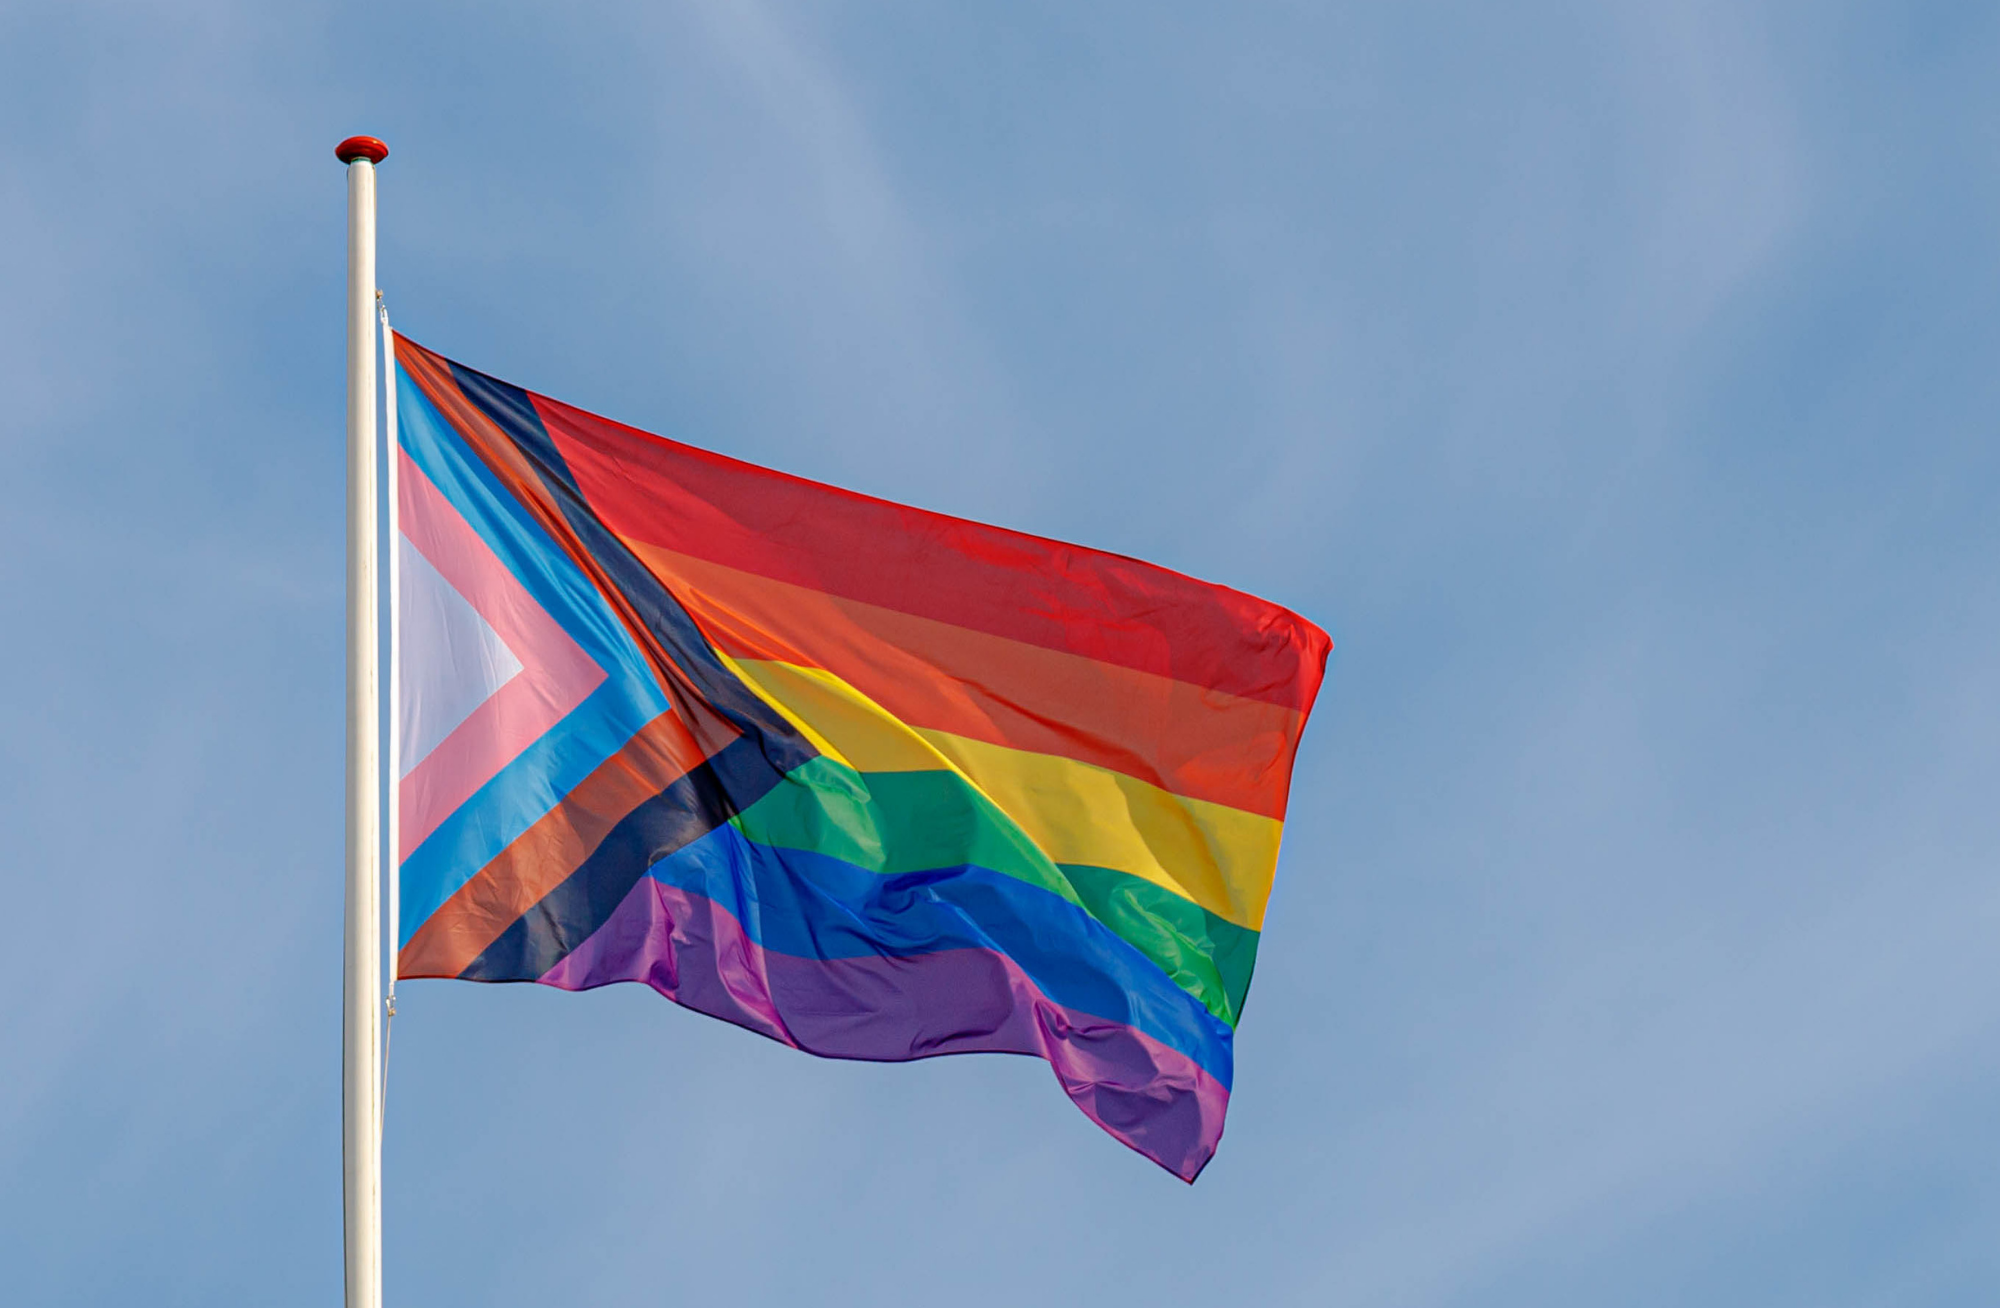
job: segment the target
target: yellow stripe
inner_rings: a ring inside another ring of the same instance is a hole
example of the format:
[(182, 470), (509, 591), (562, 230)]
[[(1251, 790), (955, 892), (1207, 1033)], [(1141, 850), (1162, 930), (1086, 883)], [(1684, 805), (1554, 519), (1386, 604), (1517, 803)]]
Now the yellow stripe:
[[(863, 767), (816, 728), (813, 719), (837, 724), (859, 711), (849, 700), (858, 700), (899, 727), (903, 725), (839, 679), (819, 669), (757, 660), (738, 660), (717, 649), (716, 654), (726, 667), (759, 693), (809, 739), (819, 753), (861, 772)], [(913, 770), (924, 765), (914, 764), (904, 768), (879, 770)]]
[(1282, 826), (1278, 820), (1215, 803), (1179, 796), (1112, 770), (1058, 756), (1024, 751), (907, 725), (840, 678), (823, 670), (774, 661), (729, 659), (731, 667), (807, 734), (817, 747), (860, 772), (951, 770), (963, 775), (993, 800), (1052, 861), (1104, 867), (1145, 878), (1237, 924), (1259, 930), (1272, 883)]

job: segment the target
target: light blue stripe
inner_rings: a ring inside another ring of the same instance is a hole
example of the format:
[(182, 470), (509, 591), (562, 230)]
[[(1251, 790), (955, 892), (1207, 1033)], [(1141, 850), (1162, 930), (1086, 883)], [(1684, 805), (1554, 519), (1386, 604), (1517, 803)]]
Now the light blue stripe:
[(647, 661), (602, 595), (477, 457), (400, 367), (397, 373), (400, 442), (410, 457), (542, 608), (607, 672), (607, 681), (444, 820), (401, 864), (401, 947), (467, 881), (557, 804), (561, 798), (670, 706)]

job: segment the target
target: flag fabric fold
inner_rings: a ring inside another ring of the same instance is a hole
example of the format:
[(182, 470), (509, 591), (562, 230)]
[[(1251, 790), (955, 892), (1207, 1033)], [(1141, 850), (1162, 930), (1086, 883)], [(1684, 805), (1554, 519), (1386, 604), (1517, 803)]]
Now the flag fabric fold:
[(682, 1004), (822, 1056), (897, 1061), (955, 1052), (1013, 1052), (1043, 1057), (1077, 1106), (1131, 1147), (1191, 1182), (1216, 1150), (1231, 1088), (1233, 1049), (1276, 862), (1294, 754), (1331, 646), (1323, 631), (1284, 608), (1137, 561), (856, 495), (644, 433), (472, 371), (397, 336), (402, 668), (400, 798), (401, 976), (537, 982), (572, 990), (637, 980)]

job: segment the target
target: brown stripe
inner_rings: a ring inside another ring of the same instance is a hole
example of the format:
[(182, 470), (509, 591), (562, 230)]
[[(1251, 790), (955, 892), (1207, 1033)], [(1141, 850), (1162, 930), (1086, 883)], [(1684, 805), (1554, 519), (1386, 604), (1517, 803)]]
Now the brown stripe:
[(701, 761), (703, 753), (676, 714), (659, 715), (573, 789), (560, 802), (463, 885), (419, 929), (400, 953), (398, 971), (404, 977), (456, 977), (519, 918), (562, 882), (594, 851), (616, 824), (640, 804), (668, 787)]

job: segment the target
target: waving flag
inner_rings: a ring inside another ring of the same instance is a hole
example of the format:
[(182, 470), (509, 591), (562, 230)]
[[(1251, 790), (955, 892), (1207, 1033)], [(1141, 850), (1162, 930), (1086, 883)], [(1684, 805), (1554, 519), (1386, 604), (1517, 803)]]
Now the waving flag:
[(397, 337), (402, 689), (398, 770), (402, 975), (586, 987), (641, 980), (677, 1002), (822, 1056), (896, 1061), (973, 1050), (1046, 1058), (1070, 1097), (1109, 1133), (1189, 1181), (1216, 1150), (1232, 1081), (1232, 1049), (1275, 867), (1294, 753), (1330, 648), (1322, 631), (1282, 607), (1129, 559), (918, 510), (773, 472), (635, 430), (479, 374)]

